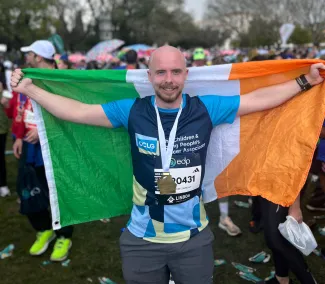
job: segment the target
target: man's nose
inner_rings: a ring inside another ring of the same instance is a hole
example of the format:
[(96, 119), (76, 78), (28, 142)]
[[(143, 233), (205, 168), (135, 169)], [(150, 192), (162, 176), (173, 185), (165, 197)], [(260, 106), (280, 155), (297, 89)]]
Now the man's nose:
[(172, 73), (171, 72), (167, 72), (166, 75), (166, 82), (172, 82)]

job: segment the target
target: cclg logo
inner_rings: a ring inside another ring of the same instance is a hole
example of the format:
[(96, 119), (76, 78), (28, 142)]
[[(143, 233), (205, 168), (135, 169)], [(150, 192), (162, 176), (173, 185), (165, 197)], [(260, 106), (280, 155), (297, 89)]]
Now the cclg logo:
[(159, 155), (159, 149), (158, 142), (157, 138), (146, 136), (136, 133), (135, 136), (136, 140), (136, 144), (138, 148), (140, 153), (142, 153), (150, 155)]

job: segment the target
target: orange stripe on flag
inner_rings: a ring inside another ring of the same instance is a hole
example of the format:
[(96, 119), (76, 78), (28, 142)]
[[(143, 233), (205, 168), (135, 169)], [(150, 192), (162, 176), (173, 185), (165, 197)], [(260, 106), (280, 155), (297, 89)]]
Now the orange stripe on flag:
[[(252, 78), (270, 75), (279, 74), (294, 70), (300, 69), (305, 67), (309, 68), (311, 64), (318, 63), (325, 63), (325, 60), (311, 59), (309, 60), (280, 60), (260, 61), (256, 61), (241, 63), (233, 64), (229, 79), (230, 80), (235, 80), (248, 78)], [(325, 70), (322, 70), (322, 76), (325, 77)]]
[[(284, 206), (290, 206), (296, 199), (306, 180), (324, 119), (325, 113), (325, 104), (324, 100), (325, 88), (325, 82), (298, 96), (281, 106), (274, 109), (244, 116), (240, 118), (240, 152), (216, 179), (215, 184), (219, 198), (231, 195), (259, 195), (277, 204)], [(236, 80), (240, 79), (241, 95), (245, 94), (258, 88), (281, 83), (293, 79), (302, 74), (307, 73), (311, 64), (325, 61), (315, 60), (287, 60), (283, 61), (269, 61), (234, 64), (229, 78)]]

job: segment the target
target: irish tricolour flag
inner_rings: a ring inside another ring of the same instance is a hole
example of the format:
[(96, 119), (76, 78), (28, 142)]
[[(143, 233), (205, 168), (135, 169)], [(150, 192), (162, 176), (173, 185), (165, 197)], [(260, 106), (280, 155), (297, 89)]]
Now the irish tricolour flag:
[[(204, 198), (207, 203), (219, 197), (238, 194), (245, 195), (260, 195), (276, 203), (287, 206), (293, 203), (306, 179), (325, 114), (325, 85), (321, 84), (277, 108), (237, 118), (233, 124), (217, 126), (213, 131), (209, 145), (204, 184)], [(50, 192), (51, 206), (54, 228), (126, 214), (129, 214), (132, 204), (132, 169), (128, 135), (125, 129), (112, 129), (76, 124), (57, 119), (39, 106), (34, 104)], [(109, 70), (95, 71), (27, 69), (23, 72), (44, 90), (90, 104), (99, 104), (126, 98), (143, 97), (155, 94), (147, 78), (146, 70), (116, 71)], [(321, 61), (315, 60), (290, 60), (241, 63), (206, 67), (190, 68), (184, 92), (192, 96), (213, 94), (222, 96), (243, 95), (255, 89), (287, 81), (308, 72), (310, 65)]]

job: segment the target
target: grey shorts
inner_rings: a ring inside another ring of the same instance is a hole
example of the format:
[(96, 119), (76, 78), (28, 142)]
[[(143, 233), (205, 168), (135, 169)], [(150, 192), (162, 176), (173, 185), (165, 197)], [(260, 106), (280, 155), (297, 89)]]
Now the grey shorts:
[(168, 284), (171, 273), (176, 284), (208, 284), (213, 283), (214, 258), (212, 244), (214, 237), (209, 227), (207, 227), (201, 232), (185, 242), (172, 244), (154, 243), (146, 241), (141, 238), (137, 238), (126, 229), (120, 237), (120, 246), (122, 261), (123, 275), (127, 284)]

